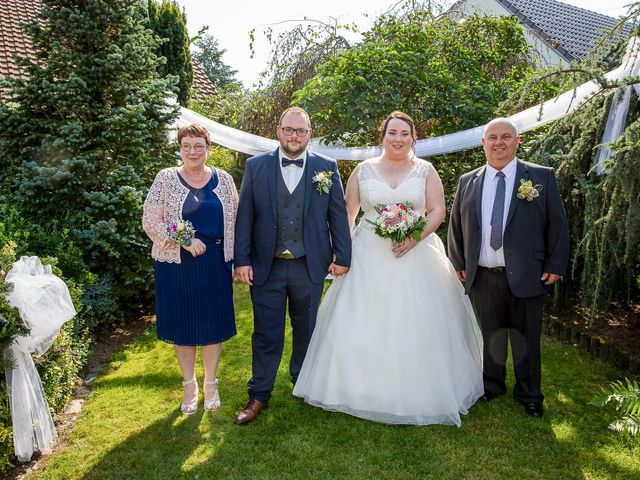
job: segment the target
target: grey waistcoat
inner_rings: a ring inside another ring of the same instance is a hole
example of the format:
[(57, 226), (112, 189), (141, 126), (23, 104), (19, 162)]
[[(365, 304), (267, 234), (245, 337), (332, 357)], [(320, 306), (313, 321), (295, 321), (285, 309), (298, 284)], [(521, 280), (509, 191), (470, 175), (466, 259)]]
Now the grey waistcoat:
[(292, 193), (289, 192), (282, 176), (280, 169), (278, 169), (277, 180), (277, 226), (276, 255), (280, 255), (287, 249), (296, 257), (303, 257), (306, 253), (304, 248), (303, 235), (303, 218), (305, 186), (305, 177), (303, 176)]

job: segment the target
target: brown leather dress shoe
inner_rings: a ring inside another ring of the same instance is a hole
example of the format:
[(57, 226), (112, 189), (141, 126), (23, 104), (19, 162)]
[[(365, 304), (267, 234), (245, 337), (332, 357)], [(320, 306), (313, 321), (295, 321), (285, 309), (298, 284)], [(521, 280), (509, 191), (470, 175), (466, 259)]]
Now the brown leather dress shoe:
[(250, 399), (241, 412), (236, 415), (235, 420), (235, 425), (246, 425), (254, 421), (257, 417), (260, 411), (267, 407), (267, 403), (254, 399)]

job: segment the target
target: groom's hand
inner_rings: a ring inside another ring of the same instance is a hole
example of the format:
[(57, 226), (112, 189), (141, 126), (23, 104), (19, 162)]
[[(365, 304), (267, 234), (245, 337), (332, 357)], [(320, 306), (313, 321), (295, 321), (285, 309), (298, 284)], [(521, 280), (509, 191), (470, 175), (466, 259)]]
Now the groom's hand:
[(335, 277), (338, 277), (343, 275), (347, 273), (349, 269), (349, 267), (340, 266), (335, 264), (336, 263), (331, 263), (331, 264), (328, 268), (328, 272)]
[(253, 275), (253, 270), (251, 266), (240, 266), (235, 268), (234, 279), (242, 282), (252, 287)]
[(460, 270), (462, 271), (456, 271), (456, 274), (458, 278), (462, 283), (466, 282), (466, 271), (464, 270)]

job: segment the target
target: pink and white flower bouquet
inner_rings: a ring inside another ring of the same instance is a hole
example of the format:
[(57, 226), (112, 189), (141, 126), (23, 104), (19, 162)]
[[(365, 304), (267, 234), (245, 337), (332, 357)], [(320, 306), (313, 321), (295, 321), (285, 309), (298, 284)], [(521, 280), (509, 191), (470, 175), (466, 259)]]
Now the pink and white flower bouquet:
[(196, 231), (193, 227), (192, 223), (188, 220), (178, 220), (169, 223), (167, 227), (167, 232), (171, 240), (172, 240), (181, 245), (190, 246), (195, 235)]
[(427, 224), (427, 219), (416, 212), (410, 202), (404, 202), (393, 204), (379, 204), (374, 208), (379, 215), (375, 222), (368, 220), (367, 221), (374, 226), (375, 233), (382, 238), (390, 239), (393, 243), (398, 244), (411, 237), (418, 241), (421, 239), (421, 235)]

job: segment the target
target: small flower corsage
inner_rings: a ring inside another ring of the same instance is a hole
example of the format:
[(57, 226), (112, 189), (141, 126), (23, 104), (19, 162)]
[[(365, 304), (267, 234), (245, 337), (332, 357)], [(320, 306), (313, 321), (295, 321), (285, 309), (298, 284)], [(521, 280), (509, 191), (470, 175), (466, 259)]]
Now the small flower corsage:
[(169, 234), (170, 239), (181, 245), (190, 246), (196, 232), (191, 222), (187, 220), (177, 220), (179, 221), (170, 222), (167, 228), (168, 236)]
[(334, 172), (332, 171), (320, 171), (315, 173), (312, 179), (313, 183), (315, 183), (317, 191), (322, 195), (324, 193), (329, 193), (333, 183), (332, 176)]
[(530, 180), (521, 179), (520, 182), (521, 184), (518, 189), (517, 194), (517, 198), (522, 200), (526, 200), (529, 202), (533, 201), (537, 197), (538, 197), (543, 187), (539, 184), (533, 185), (532, 181)]

